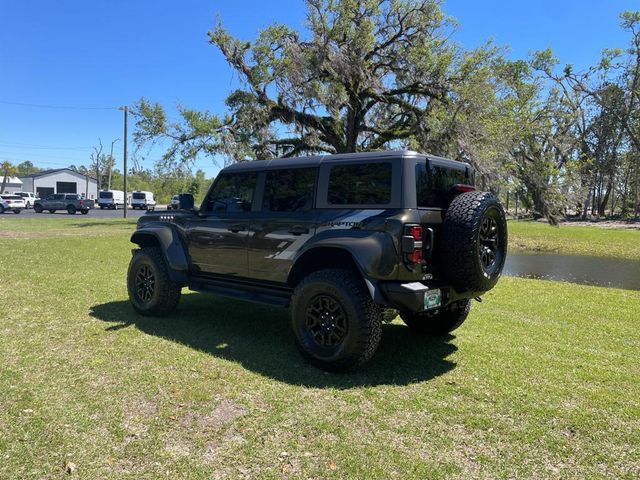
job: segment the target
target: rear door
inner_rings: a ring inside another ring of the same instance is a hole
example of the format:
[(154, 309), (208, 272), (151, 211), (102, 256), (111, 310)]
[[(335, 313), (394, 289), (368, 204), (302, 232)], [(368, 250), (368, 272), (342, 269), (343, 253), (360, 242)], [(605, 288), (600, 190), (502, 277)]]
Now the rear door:
[(257, 172), (233, 172), (220, 174), (206, 198), (198, 215), (191, 217), (188, 221), (186, 234), (193, 273), (197, 275), (229, 275), (239, 277), (248, 276), (247, 243), (251, 213), (254, 206), (254, 200), (257, 182)]
[(248, 253), (250, 278), (285, 283), (296, 253), (305, 242), (315, 234), (317, 213), (313, 206), (318, 168), (314, 167), (271, 170), (264, 173), (264, 192), (257, 211), (253, 212), (248, 243)]

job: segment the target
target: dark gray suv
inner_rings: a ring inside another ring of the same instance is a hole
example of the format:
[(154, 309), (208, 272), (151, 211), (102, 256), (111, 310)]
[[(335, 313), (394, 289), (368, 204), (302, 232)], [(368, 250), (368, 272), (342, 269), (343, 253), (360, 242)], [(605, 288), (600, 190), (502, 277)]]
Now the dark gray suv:
[(312, 363), (330, 371), (344, 371), (358, 367), (370, 359), (380, 344), (382, 316), (392, 317), (398, 312), (405, 323), (419, 333), (444, 335), (461, 325), (469, 313), (470, 301), (496, 286), (506, 258), (507, 232), (504, 209), (492, 193), (475, 191), (473, 169), (464, 163), (408, 151), (394, 151), (281, 159), (237, 163), (221, 171), (198, 209), (193, 207), (193, 198), (183, 194), (179, 210), (148, 213), (140, 218), (131, 240), (140, 247), (133, 252), (128, 273), (128, 292), (133, 307), (143, 315), (167, 315), (177, 307), (182, 288), (290, 308), (294, 335), (300, 351)]

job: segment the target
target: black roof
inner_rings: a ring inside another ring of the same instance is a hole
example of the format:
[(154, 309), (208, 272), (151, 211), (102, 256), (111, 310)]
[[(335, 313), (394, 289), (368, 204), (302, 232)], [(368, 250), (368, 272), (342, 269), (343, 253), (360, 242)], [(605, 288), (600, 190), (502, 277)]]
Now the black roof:
[(389, 159), (422, 158), (426, 158), (438, 160), (444, 162), (450, 162), (458, 166), (465, 163), (441, 157), (423, 154), (408, 150), (391, 150), (393, 151), (348, 153), (342, 154), (322, 155), (286, 158), (280, 158), (269, 160), (244, 161), (233, 164), (223, 169), (224, 172), (230, 171), (255, 170), (270, 168), (287, 167), (317, 166), (323, 163), (330, 163), (342, 161), (350, 161), (364, 159), (370, 159), (372, 160), (390, 158)]
[(69, 171), (83, 176), (87, 176), (91, 179), (96, 180), (96, 178), (90, 175), (86, 175), (74, 170), (65, 167), (65, 168), (52, 169), (44, 170), (28, 175), (23, 176), (20, 178), (35, 178), (52, 174), (63, 171)]

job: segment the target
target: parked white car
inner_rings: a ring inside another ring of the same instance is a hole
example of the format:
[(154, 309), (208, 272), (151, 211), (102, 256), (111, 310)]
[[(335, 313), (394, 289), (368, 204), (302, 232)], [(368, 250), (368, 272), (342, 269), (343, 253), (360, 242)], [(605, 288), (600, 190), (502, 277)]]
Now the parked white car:
[(155, 210), (156, 204), (153, 193), (148, 191), (137, 191), (132, 193), (131, 205), (132, 209), (143, 209), (152, 211)]
[(8, 211), (12, 211), (16, 214), (19, 214), (25, 207), (25, 203), (22, 197), (12, 194), (4, 194), (0, 196), (0, 215)]
[(123, 191), (115, 190), (109, 190), (105, 191), (100, 191), (98, 194), (98, 204), (101, 209), (107, 208), (114, 209), (123, 208), (125, 204), (125, 196)]
[(36, 200), (40, 200), (40, 199), (35, 193), (31, 192), (16, 192), (15, 195), (22, 197), (25, 203), (25, 208), (32, 208)]

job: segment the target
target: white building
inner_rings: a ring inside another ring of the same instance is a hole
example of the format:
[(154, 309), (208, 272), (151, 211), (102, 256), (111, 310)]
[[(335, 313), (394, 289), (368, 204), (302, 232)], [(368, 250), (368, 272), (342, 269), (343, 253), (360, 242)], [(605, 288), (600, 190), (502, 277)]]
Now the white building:
[(97, 182), (95, 178), (79, 173), (67, 168), (51, 170), (43, 171), (21, 178), (23, 191), (32, 192), (36, 193), (41, 198), (56, 193), (77, 193), (85, 196), (87, 199), (97, 199)]
[[(23, 182), (19, 178), (15, 177), (7, 177), (7, 179), (4, 190), (0, 192), (1, 193), (13, 193), (17, 192), (22, 191), (23, 186)], [(0, 190), (4, 179), (4, 175), (0, 175)]]

